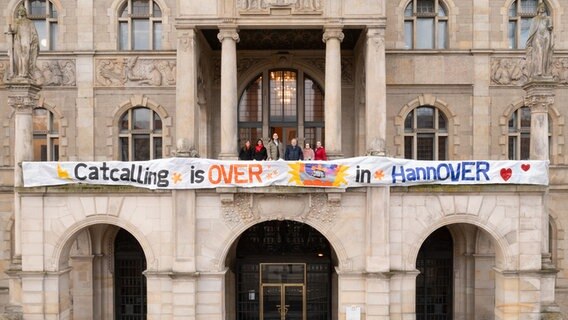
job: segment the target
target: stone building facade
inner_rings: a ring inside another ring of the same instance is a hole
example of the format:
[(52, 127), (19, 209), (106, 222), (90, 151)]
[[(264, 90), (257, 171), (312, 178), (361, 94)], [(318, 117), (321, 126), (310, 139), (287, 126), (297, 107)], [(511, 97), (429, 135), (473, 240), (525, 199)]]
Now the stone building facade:
[[(544, 0), (556, 33), (553, 85), (548, 87), (548, 126), (531, 131), (531, 115), (537, 108), (525, 102), (527, 78), (523, 47), (530, 21), (536, 12), (536, 0), (24, 0), (30, 17), (38, 28), (41, 50), (34, 77), (42, 89), (25, 104), (14, 100), (15, 91), (5, 76), (8, 69), (7, 34), (0, 34), (0, 105), (3, 131), (0, 135), (0, 298), (6, 316), (36, 319), (346, 319), (359, 312), (362, 319), (538, 319), (568, 314), (568, 241), (565, 237), (568, 176), (564, 119), (568, 111), (568, 0)], [(301, 144), (323, 141), (330, 159), (370, 154), (433, 160), (491, 159), (502, 160), (550, 159), (550, 186), (435, 186), (332, 189), (310, 188), (271, 188), (152, 191), (126, 187), (81, 186), (22, 188), (19, 161), (81, 161), (140, 160), (195, 154), (205, 158), (234, 159), (245, 140), (269, 139), (276, 132), (286, 142), (297, 137)], [(0, 0), (0, 26), (8, 31), (21, 0)], [(16, 128), (17, 118), (30, 118), (27, 141)], [(549, 154), (531, 154), (529, 144), (549, 145)]]

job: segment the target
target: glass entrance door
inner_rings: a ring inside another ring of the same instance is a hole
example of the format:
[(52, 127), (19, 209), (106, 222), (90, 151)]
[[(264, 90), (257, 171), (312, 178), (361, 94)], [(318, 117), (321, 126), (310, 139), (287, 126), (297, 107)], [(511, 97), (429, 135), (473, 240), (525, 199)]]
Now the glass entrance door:
[(261, 298), (262, 302), (261, 320), (305, 320), (305, 304), (304, 285), (290, 284), (269, 284), (267, 285), (263, 285)]

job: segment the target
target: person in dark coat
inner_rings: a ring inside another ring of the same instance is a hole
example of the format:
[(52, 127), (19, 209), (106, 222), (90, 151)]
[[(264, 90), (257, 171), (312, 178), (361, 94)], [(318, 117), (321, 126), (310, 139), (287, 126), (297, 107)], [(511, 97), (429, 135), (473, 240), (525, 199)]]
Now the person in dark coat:
[(291, 140), (291, 145), (288, 145), (285, 152), (285, 156), (284, 159), (288, 161), (294, 161), (303, 160), (303, 153), (302, 148), (297, 145), (297, 141), (295, 138)]
[(251, 146), (250, 140), (248, 140), (245, 142), (245, 146), (242, 147), (239, 153), (239, 160), (253, 160), (254, 153), (254, 149)]
[(259, 161), (267, 160), (268, 156), (267, 154), (267, 150), (264, 146), (263, 141), (262, 139), (258, 139), (257, 143), (254, 149), (254, 154), (253, 159)]

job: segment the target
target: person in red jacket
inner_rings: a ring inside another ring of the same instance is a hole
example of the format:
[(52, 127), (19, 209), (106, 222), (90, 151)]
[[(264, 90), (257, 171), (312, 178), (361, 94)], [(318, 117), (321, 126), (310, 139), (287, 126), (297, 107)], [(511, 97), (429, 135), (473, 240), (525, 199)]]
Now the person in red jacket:
[(315, 154), (314, 160), (327, 160), (327, 156), (325, 150), (326, 149), (322, 146), (321, 141), (317, 141), (316, 143)]

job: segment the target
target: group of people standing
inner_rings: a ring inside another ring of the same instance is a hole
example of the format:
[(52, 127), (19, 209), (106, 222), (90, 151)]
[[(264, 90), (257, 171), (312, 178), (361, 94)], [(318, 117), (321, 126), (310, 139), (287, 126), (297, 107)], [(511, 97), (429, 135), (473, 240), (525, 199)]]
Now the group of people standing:
[(292, 139), (290, 145), (287, 145), (284, 149), (284, 144), (280, 141), (277, 133), (274, 133), (272, 139), (268, 144), (266, 148), (262, 139), (258, 139), (255, 147), (251, 146), (250, 140), (247, 140), (239, 153), (239, 160), (255, 160), (259, 161), (268, 160), (279, 160), (281, 159), (289, 161), (308, 160), (327, 160), (327, 156), (325, 150), (320, 141), (317, 141), (315, 150), (311, 148), (308, 142), (303, 149), (297, 145), (297, 139)]

